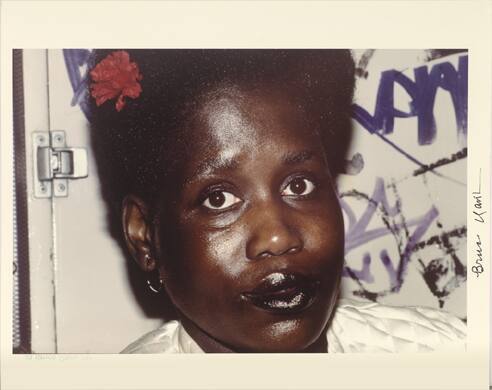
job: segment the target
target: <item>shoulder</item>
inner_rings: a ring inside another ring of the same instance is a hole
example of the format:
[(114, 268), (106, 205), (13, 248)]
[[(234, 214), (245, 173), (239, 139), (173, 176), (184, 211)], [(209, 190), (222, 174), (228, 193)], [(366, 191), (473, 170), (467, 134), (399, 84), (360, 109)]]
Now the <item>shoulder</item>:
[(163, 353), (170, 352), (173, 348), (173, 340), (176, 340), (175, 334), (179, 325), (178, 321), (169, 321), (159, 328), (145, 334), (125, 348), (121, 353)]
[(466, 326), (463, 321), (451, 314), (439, 310), (422, 307), (394, 307), (371, 302), (361, 302), (341, 299), (337, 308), (328, 333), (329, 350), (333, 352), (415, 352), (441, 350), (465, 350)]
[(169, 321), (159, 328), (152, 331), (144, 335), (126, 347), (121, 353), (129, 354), (176, 353), (198, 353), (202, 352), (198, 345), (190, 337), (178, 321)]

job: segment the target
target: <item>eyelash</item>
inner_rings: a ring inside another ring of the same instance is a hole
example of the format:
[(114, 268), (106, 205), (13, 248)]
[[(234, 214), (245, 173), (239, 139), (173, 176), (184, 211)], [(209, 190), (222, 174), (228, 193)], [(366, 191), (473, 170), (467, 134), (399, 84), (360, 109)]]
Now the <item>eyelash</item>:
[[(240, 202), (242, 202), (242, 199), (233, 194), (230, 190), (222, 187), (209, 187), (200, 198), (200, 204), (208, 210), (217, 211), (223, 211), (228, 209)], [(310, 195), (317, 187), (312, 179), (304, 176), (297, 176), (290, 179), (288, 183), (283, 188), (281, 194), (283, 196), (291, 198), (304, 198)], [(301, 194), (296, 194), (294, 193), (288, 194), (284, 192), (297, 180), (302, 180), (306, 188)], [(224, 203), (232, 203), (225, 207), (224, 208), (222, 203), (220, 206), (214, 207), (211, 203), (211, 197), (215, 194), (221, 194), (224, 198)]]

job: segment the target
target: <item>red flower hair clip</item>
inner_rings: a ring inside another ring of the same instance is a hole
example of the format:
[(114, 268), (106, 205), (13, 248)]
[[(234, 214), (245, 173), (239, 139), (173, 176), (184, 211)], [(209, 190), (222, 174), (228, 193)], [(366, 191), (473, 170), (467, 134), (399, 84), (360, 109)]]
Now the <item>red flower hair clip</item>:
[(128, 97), (133, 99), (138, 98), (143, 89), (139, 83), (142, 78), (138, 66), (135, 62), (130, 62), (130, 55), (125, 51), (115, 51), (98, 63), (90, 73), (93, 81), (90, 86), (92, 96), (96, 101), (98, 107), (110, 99), (117, 98), (115, 107), (119, 113), (125, 105), (124, 97)]

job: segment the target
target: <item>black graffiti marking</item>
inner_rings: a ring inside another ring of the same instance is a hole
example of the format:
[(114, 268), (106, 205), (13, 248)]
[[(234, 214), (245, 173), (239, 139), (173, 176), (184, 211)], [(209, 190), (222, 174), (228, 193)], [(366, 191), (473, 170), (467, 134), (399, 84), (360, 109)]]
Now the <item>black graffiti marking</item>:
[[(466, 226), (462, 226), (464, 227), (457, 228), (443, 233), (439, 235), (434, 235), (427, 239), (428, 240), (418, 242), (414, 247), (412, 251), (417, 252), (427, 247), (432, 245), (436, 245), (436, 244), (441, 246), (443, 244), (443, 240), (449, 242), (449, 238), (459, 238), (466, 237), (467, 230)], [(438, 222), (436, 225), (442, 229), (442, 224)]]
[(375, 50), (373, 49), (367, 49), (369, 50), (365, 50), (359, 61), (355, 70), (355, 73), (357, 77), (361, 77), (365, 79), (369, 78), (368, 77), (368, 73), (366, 69), (371, 59), (375, 52)]
[(426, 50), (426, 56), (425, 61), (430, 61), (435, 60), (441, 58), (459, 53), (463, 53), (467, 52), (467, 49), (428, 49), (430, 50)]
[(344, 173), (348, 175), (356, 175), (360, 173), (363, 169), (365, 164), (363, 156), (359, 153), (355, 153), (350, 160), (346, 160), (345, 165)]
[(435, 168), (450, 164), (456, 161), (467, 157), (467, 149), (466, 147), (456, 153), (452, 154), (449, 158), (442, 158), (435, 162), (428, 165), (426, 165), (418, 169), (413, 172), (413, 176), (417, 176), (427, 172), (429, 171), (433, 171)]
[(445, 302), (445, 298), (448, 296), (465, 281), (465, 277), (460, 274), (456, 267), (456, 262), (450, 263), (448, 258), (440, 258), (434, 259), (425, 266), (420, 258), (419, 261), (424, 270), (421, 273), (427, 285), (434, 296), (438, 299), (439, 307), (442, 308)]
[(371, 292), (362, 287), (362, 289), (360, 290), (356, 290), (352, 291), (352, 295), (360, 297), (369, 300), (373, 302), (377, 302), (377, 299), (387, 295), (387, 293), (381, 293)]
[[(456, 253), (456, 250), (451, 243), (451, 238), (465, 238), (467, 230), (465, 226), (458, 228), (430, 237), (428, 240), (419, 242), (414, 248), (414, 252), (420, 251), (426, 247), (433, 245), (438, 245), (443, 252), (443, 257), (431, 260), (426, 266), (421, 259), (418, 260), (422, 267), (421, 275), (432, 293), (437, 299), (441, 308), (444, 306), (445, 300), (456, 288), (466, 281), (466, 268), (460, 260)], [(442, 223), (437, 222), (438, 227), (442, 227)]]
[(398, 248), (400, 256), (401, 261), (399, 261), (397, 272), (397, 280), (400, 287), (403, 283), (403, 275), (406, 268), (406, 263), (403, 259), (405, 255), (405, 246), (403, 241), (410, 242), (410, 236), (406, 220), (402, 210), (402, 205), (401, 198), (397, 190), (395, 182), (391, 182), (389, 186), (393, 189), (393, 192), (396, 199), (396, 203), (397, 215), (399, 215), (401, 219), (401, 223), (402, 229), (404, 233), (404, 239), (399, 235), (400, 240), (398, 244)]

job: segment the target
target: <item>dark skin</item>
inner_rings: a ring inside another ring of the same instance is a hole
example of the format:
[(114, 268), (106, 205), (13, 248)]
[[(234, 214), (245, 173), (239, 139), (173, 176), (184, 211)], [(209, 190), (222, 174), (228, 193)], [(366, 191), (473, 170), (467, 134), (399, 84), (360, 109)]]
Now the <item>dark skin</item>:
[[(217, 91), (204, 97), (184, 130), (189, 134), (190, 143), (185, 163), (173, 183), (165, 183), (158, 215), (152, 217), (147, 204), (131, 194), (124, 200), (123, 223), (128, 249), (145, 272), (158, 270), (170, 298), (180, 313), (183, 327), (205, 352), (327, 352), (325, 330), (335, 307), (343, 262), (344, 232), (342, 215), (319, 134), (319, 125), (313, 122), (300, 105), (288, 98), (289, 94), (280, 88), (251, 89), (236, 87)], [(280, 314), (266, 311), (244, 300), (241, 293), (254, 289), (264, 277), (275, 272), (294, 273), (319, 280), (319, 287), (311, 305), (300, 312)]]

